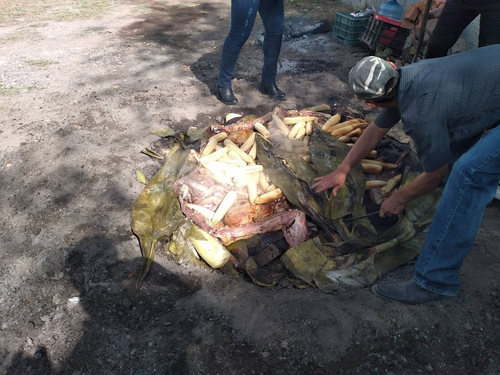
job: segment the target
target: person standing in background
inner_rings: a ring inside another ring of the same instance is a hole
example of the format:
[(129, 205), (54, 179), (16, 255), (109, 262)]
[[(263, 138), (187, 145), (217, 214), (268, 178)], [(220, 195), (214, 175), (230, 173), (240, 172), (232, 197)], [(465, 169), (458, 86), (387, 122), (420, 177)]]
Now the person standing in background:
[(259, 88), (262, 94), (274, 99), (283, 100), (287, 97), (284, 92), (279, 89), (276, 84), (277, 67), (284, 30), (284, 0), (231, 0), (231, 24), (229, 33), (226, 38), (223, 46), (216, 92), (217, 98), (226, 105), (234, 105), (239, 103), (232, 90), (232, 80), (234, 76), (235, 66), (241, 50), (251, 33), (258, 12), (262, 20), (265, 31), (263, 46), (264, 60), (262, 71), (261, 82)]
[(428, 44), (425, 58), (433, 58), (446, 56), (449, 50), (456, 42), (466, 27), (479, 15), (481, 16), (478, 46), (479, 47), (500, 43), (500, 0), (447, 0)]

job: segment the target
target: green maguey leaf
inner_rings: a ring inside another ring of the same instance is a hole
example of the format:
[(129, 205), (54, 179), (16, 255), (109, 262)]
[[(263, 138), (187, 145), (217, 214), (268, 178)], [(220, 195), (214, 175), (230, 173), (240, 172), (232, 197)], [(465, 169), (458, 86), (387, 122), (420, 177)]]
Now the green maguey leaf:
[(174, 193), (173, 186), (179, 175), (189, 169), (189, 165), (186, 164), (187, 160), (188, 152), (178, 150), (168, 159), (160, 170), (150, 181), (141, 193), (133, 205), (131, 215), (131, 223), (132, 229), (139, 239), (143, 259), (143, 263), (137, 283), (137, 287), (140, 287), (150, 268), (153, 262), (155, 249), (157, 242), (165, 238), (169, 238), (184, 220), (184, 216), (181, 210), (176, 194)]

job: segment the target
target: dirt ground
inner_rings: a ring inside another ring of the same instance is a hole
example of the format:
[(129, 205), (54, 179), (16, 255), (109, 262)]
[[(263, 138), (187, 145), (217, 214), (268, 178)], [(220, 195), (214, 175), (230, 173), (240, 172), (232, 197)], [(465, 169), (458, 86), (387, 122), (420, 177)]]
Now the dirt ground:
[[(0, 1), (0, 164), (1, 211), (0, 230), (0, 374), (316, 374), (500, 374), (500, 245), (500, 204), (496, 200), (489, 205), (475, 248), (462, 267), (463, 286), (457, 299), (411, 307), (377, 299), (368, 288), (328, 295), (312, 288), (298, 289), (285, 282), (274, 288), (263, 288), (213, 272), (177, 265), (167, 253), (160, 253), (142, 290), (134, 287), (141, 261), (138, 241), (130, 229), (130, 207), (143, 187), (134, 177), (137, 167), (151, 177), (159, 164), (139, 152), (157, 138), (149, 132), (169, 125), (175, 129), (206, 125), (229, 112), (263, 115), (278, 105), (293, 110), (327, 102), (340, 110), (348, 108), (369, 116), (368, 110), (346, 88), (347, 73), (356, 61), (370, 53), (362, 46), (344, 46), (334, 41), (330, 33), (287, 39), (283, 45), (278, 84), (288, 95), (288, 101), (279, 104), (260, 95), (256, 89), (263, 56), (256, 41), (262, 29), (259, 21), (241, 56), (233, 88), (241, 103), (228, 109), (213, 96), (222, 43), (229, 27), (230, 1), (217, 0), (189, 4), (178, 0), (140, 2), (136, 0), (100, 1), (100, 12), (65, 18), (79, 2), (59, 2), (60, 6), (42, 10), (32, 17), (14, 12), (13, 1)], [(325, 19), (333, 20), (335, 12), (346, 7), (330, 0), (304, 2), (286, 0), (287, 26), (306, 27)], [(388, 274), (381, 282), (409, 279), (413, 262)], [(26, 1), (25, 8), (46, 2)]]

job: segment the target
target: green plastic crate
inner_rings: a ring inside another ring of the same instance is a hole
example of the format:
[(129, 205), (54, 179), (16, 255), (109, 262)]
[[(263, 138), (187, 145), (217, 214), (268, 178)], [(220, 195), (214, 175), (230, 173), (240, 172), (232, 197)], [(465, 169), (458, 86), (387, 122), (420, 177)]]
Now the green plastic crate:
[(365, 25), (368, 17), (353, 17), (350, 13), (344, 12), (337, 12), (333, 27), (333, 38), (343, 44), (348, 45), (353, 45), (363, 43), (360, 41), (360, 37), (365, 29)]

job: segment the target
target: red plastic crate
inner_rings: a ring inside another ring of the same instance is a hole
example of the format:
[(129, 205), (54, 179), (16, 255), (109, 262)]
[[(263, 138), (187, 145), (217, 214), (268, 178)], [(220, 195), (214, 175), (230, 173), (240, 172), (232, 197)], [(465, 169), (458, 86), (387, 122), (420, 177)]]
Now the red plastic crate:
[(376, 17), (370, 16), (366, 23), (364, 31), (360, 38), (361, 41), (368, 45), (369, 49), (375, 50), (379, 44), (392, 49), (392, 56), (397, 57), (401, 56), (403, 49), (405, 43), (410, 31), (409, 30), (393, 23), (401, 23), (398, 21), (390, 20), (394, 22), (386, 22), (379, 18), (383, 16)]

